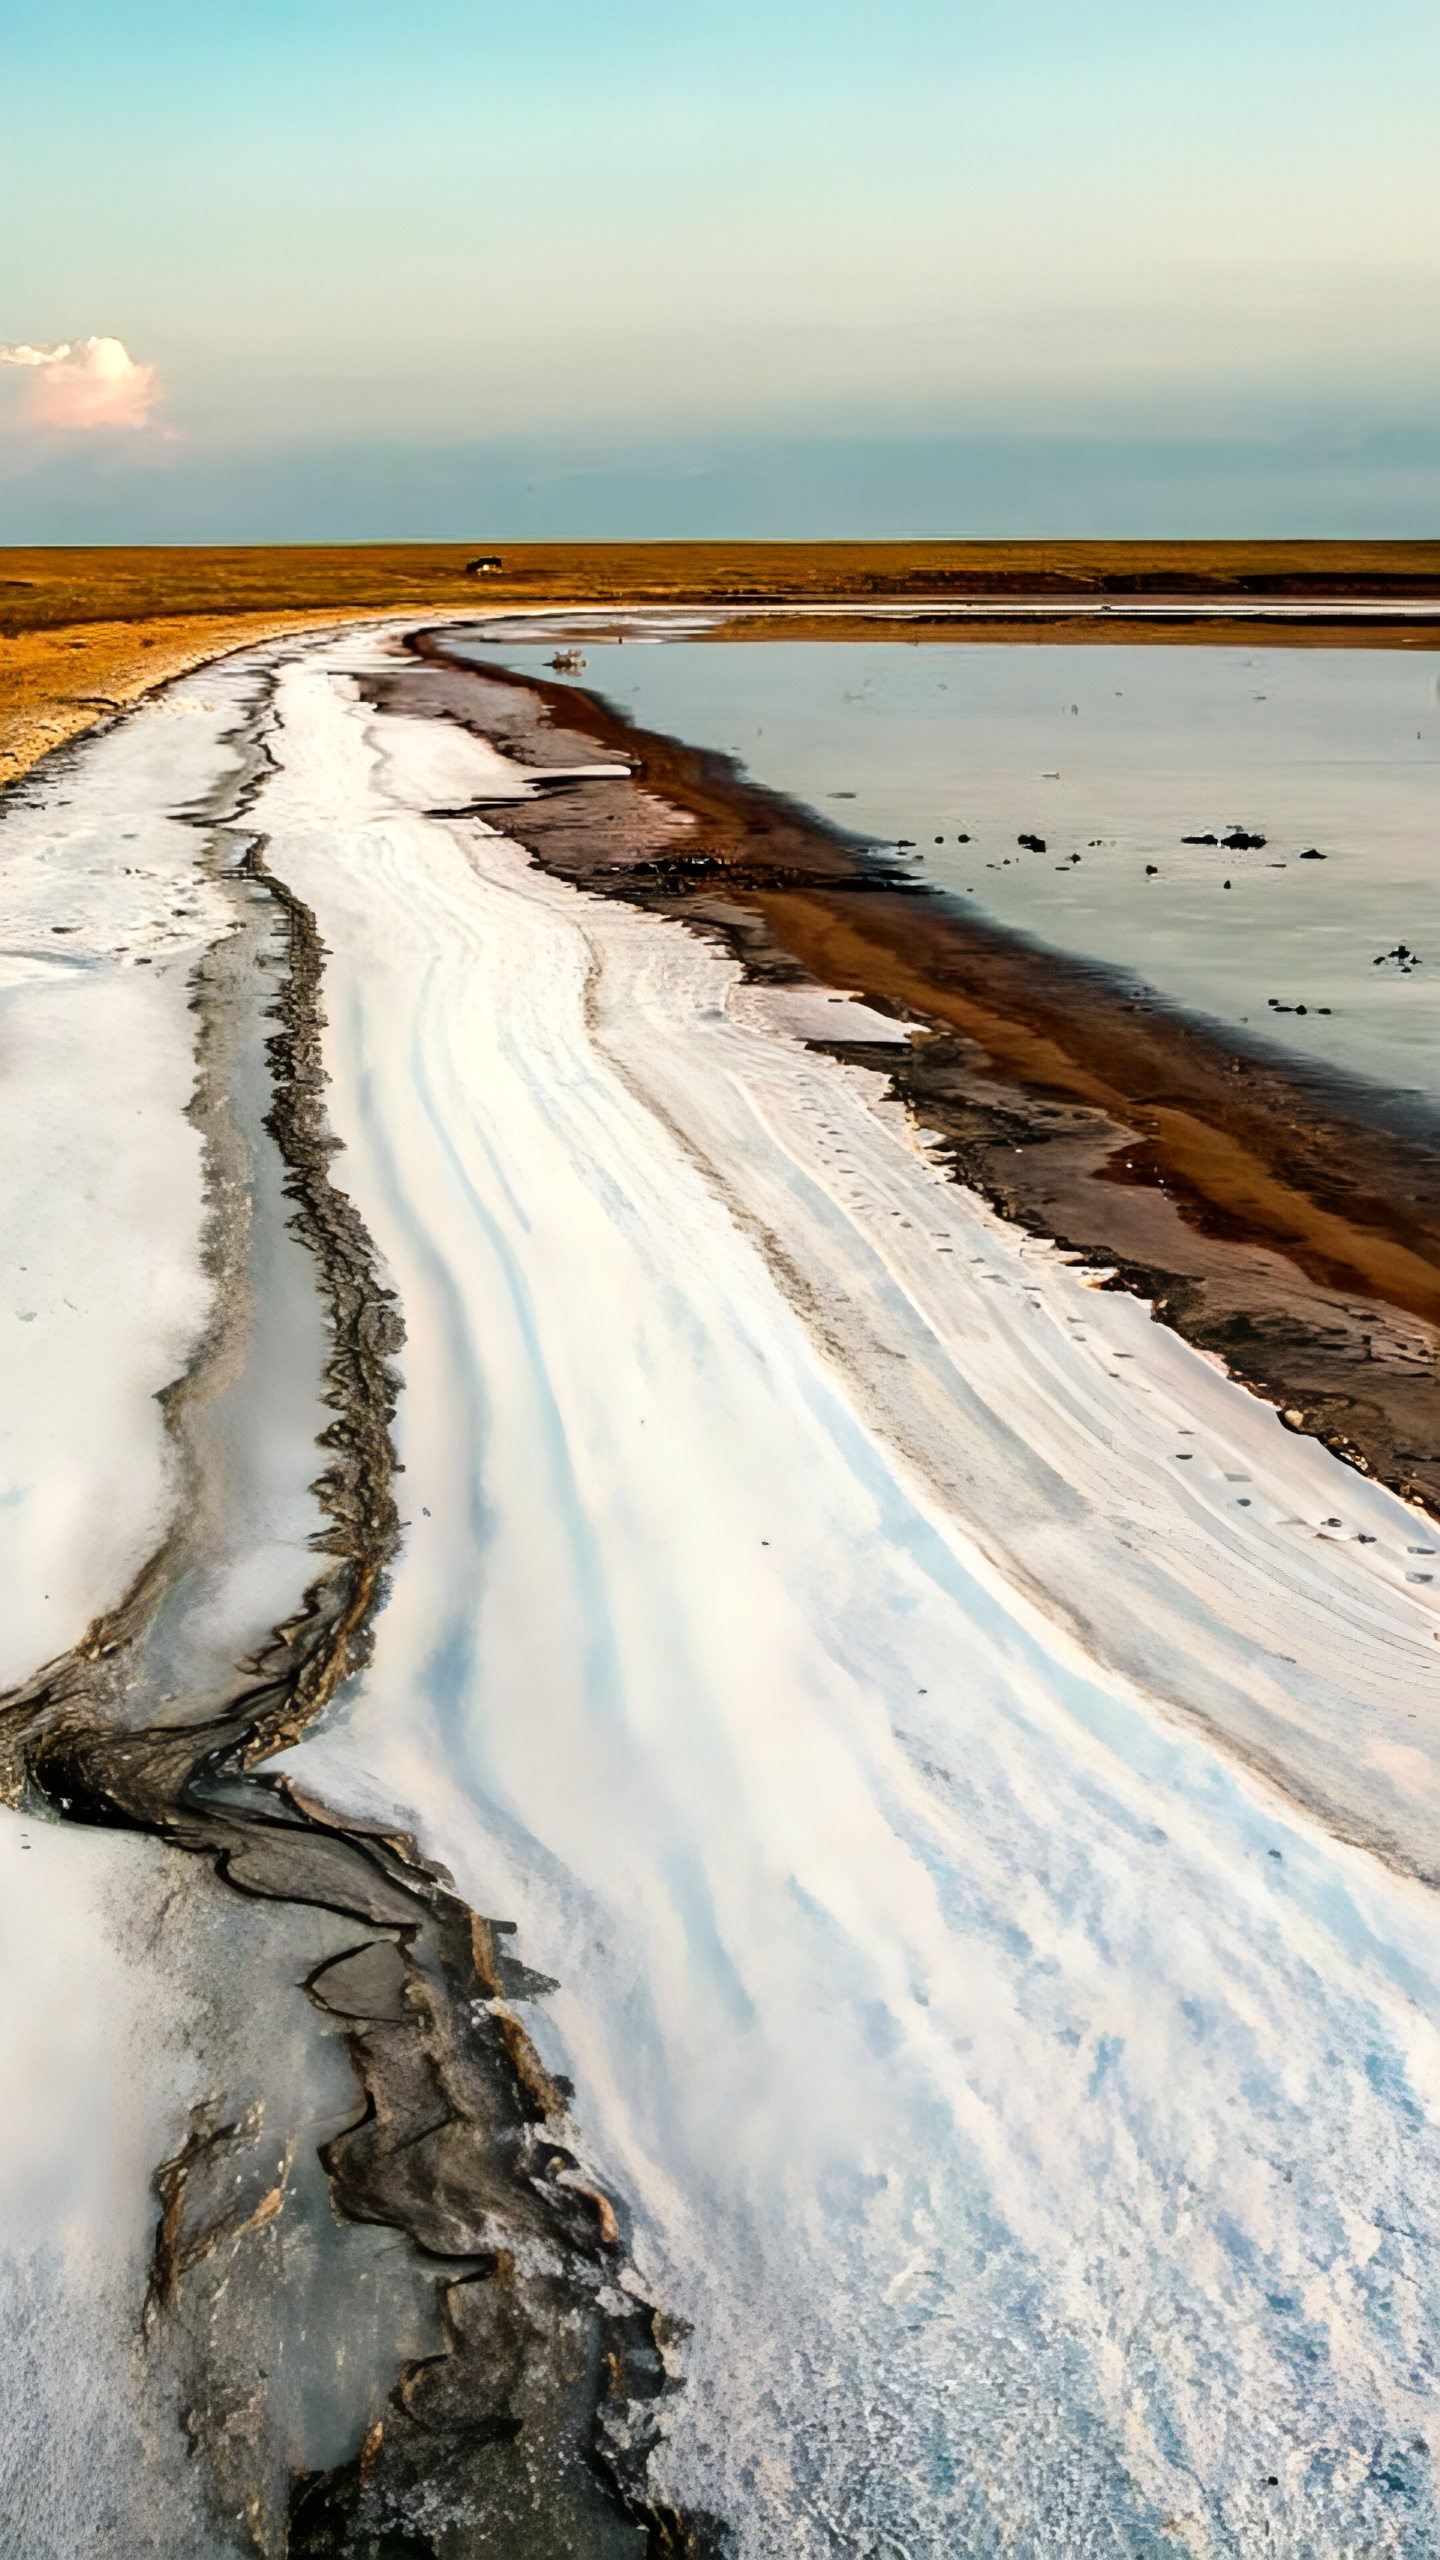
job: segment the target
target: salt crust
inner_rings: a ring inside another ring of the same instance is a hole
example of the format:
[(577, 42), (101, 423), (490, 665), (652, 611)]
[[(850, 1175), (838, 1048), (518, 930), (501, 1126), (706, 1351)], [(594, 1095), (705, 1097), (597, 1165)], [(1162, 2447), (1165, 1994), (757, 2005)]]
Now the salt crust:
[(410, 1531), (374, 1659), (345, 1720), (297, 1755), (311, 1779), (361, 1810), (405, 1809), (475, 1901), (521, 1921), (526, 1957), (560, 1976), (546, 2051), (574, 2075), (585, 2138), (636, 2211), (643, 2271), (698, 2326), (672, 2450), (673, 2492), (737, 2517), (744, 2553), (829, 2549), (835, 2533), (939, 2549), (995, 2511), (1020, 2549), (1170, 2523), (1185, 2548), (1334, 2548), (1430, 2510), (1407, 2470), (1440, 2326), (1428, 2243), (1440, 2197), (1440, 1927), (1433, 1899), (1297, 1809), (1308, 1791), (1377, 1835), (1412, 1805), (1417, 1839), (1435, 1814), (1433, 1588), (1415, 1580), (1426, 1524), (1303, 1440), (1130, 1303), (1005, 1228), (936, 1173), (875, 1081), (759, 1026), (725, 957), (674, 927), (554, 883), (487, 826), (431, 817), (426, 725), (367, 713), (344, 680), (355, 640), (288, 670), (266, 818), (274, 866), (316, 910), (331, 953), (327, 1053), (344, 1178), (390, 1263), (409, 1321), (400, 1425)]
[[(645, 2275), (698, 2325), (670, 2460), (673, 2491), (736, 2517), (742, 2553), (951, 2547), (997, 2509), (1018, 2549), (1160, 2523), (1187, 2549), (1400, 2548), (1433, 2510), (1411, 2478), (1436, 2349), (1440, 1936), (1432, 1897), (1308, 1820), (1247, 1759), (1338, 1797), (1375, 1830), (1408, 1804), (1433, 1837), (1436, 1750), (1426, 1525), (1299, 1439), (1125, 1299), (1106, 1297), (939, 1179), (872, 1077), (808, 1054), (692, 936), (550, 882), (488, 828), (420, 813), (503, 787), (492, 755), (359, 709), (343, 672), (383, 641), (288, 652), (269, 859), (321, 918), (340, 1174), (389, 1257), (410, 1321), (401, 1422), (411, 1529), (377, 1653), (345, 1720), (296, 1756), (339, 1800), (412, 1816), (476, 1903), (520, 1920), (526, 1957), (560, 1976), (545, 2051), (575, 2077), (585, 2141), (634, 2212)], [(135, 870), (120, 858), (127, 786), (145, 826), (214, 782), (235, 693), (195, 679), (73, 760), (88, 801), (59, 860), (33, 807), (5, 821), (22, 893), (10, 931), (11, 1046), (28, 1278), (46, 1279), (11, 1406), (24, 1496), (7, 1588), (65, 1593), (14, 1638), (22, 1672), (115, 1597), (165, 1518), (169, 1486), (153, 1393), (182, 1367), (205, 1316), (184, 967), (211, 930), (190, 833), (160, 818)], [(157, 1889), (150, 1845), (17, 1827), (0, 1840), (14, 2079), (0, 2210), (12, 2267), (72, 2266), (41, 2314), (55, 2377), (89, 2283), (99, 2406), (145, 2238), (144, 2182), (183, 2084), (184, 2001), (131, 1964), (113, 1896), (127, 1859), (136, 1912)], [(42, 935), (80, 922), (83, 977)], [(181, 2499), (154, 2548), (192, 2555)], [(109, 2086), (113, 2133), (84, 2144)], [(73, 1997), (82, 1948), (97, 1997)]]
[(177, 813), (204, 799), (238, 760), (224, 741), (239, 705), (224, 680), (192, 678), (82, 748), (68, 750), (5, 806), (0, 835), (0, 1317), (0, 1688), (20, 1680), (77, 1639), (93, 1616), (113, 1605), (162, 1536), (175, 1489), (157, 1394), (183, 1371), (203, 1332), (211, 1301), (199, 1258), (204, 1208), (200, 1138), (184, 1117), (195, 1087), (195, 1028), (188, 977), (195, 958), (232, 919), (223, 894), (202, 868), (206, 834)]

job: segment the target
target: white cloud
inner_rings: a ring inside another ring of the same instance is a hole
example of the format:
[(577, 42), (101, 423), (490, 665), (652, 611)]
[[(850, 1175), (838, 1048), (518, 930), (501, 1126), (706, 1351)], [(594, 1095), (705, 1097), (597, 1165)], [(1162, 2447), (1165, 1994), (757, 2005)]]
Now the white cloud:
[(143, 429), (162, 389), (156, 367), (134, 361), (120, 340), (102, 336), (44, 346), (24, 344), (0, 346), (0, 364), (23, 369), (31, 374), (23, 404), (23, 417), (31, 426), (66, 430)]

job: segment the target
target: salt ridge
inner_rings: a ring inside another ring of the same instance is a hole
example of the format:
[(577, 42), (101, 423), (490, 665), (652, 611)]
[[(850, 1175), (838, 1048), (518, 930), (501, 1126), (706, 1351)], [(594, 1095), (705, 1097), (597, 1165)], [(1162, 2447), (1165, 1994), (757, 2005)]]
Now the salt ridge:
[[(389, 1261), (410, 1325), (400, 1426), (411, 1528), (372, 1664), (345, 1718), (295, 1757), (337, 1800), (413, 1819), (477, 1903), (520, 1920), (525, 1954), (563, 1982), (537, 2032), (574, 2079), (583, 2134), (634, 2215), (641, 2269), (696, 2326), (670, 2454), (671, 2493), (732, 2515), (743, 2552), (977, 2547), (992, 2525), (1015, 2550), (1078, 2549), (1163, 2529), (1186, 2550), (1423, 2547), (1435, 2514), (1423, 2446), (1439, 2325), (1430, 2239), (1440, 2196), (1440, 1936), (1433, 1896), (1331, 1837), (1245, 1765), (1282, 1750), (1289, 1782), (1353, 1790), (1363, 1826), (1390, 1796), (1434, 1801), (1433, 1621), (1415, 1516), (1326, 1457), (1122, 1300), (1102, 1296), (942, 1182), (870, 1079), (757, 1025), (727, 960), (677, 929), (557, 885), (478, 822), (436, 821), (435, 732), (362, 710), (346, 681), (354, 638), (282, 674), (267, 859), (316, 912), (330, 952), (328, 1061), (342, 1178)], [(451, 729), (442, 750), (459, 801), (473, 749)]]

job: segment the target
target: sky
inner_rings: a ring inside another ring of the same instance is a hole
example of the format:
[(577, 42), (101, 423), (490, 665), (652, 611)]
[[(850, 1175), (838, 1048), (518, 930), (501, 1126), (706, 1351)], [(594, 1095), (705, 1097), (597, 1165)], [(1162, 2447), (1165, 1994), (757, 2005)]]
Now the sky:
[(9, 540), (261, 540), (709, 534), (1398, 534), (1436, 530), (1440, 361), (1440, 16), (1428, 0), (657, 0), (427, 1), (0, 0), (6, 139), (0, 206), (4, 537)]

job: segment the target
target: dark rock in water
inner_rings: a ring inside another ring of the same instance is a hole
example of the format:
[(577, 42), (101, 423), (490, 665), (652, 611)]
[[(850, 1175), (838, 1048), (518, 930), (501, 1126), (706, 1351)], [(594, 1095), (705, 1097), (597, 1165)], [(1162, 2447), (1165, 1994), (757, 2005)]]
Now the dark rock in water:
[(1145, 867), (1147, 877), (1154, 876), (1158, 876), (1158, 866), (1154, 864), (1147, 864)]
[(1218, 840), (1214, 833), (1184, 835), (1181, 840), (1184, 844), (1196, 845), (1215, 846)]
[(1231, 828), (1220, 841), (1226, 849), (1237, 850), (1262, 849), (1267, 841), (1263, 834), (1248, 832), (1241, 828)]
[(1021, 847), (1037, 852), (1042, 852), (1047, 849), (1046, 840), (1033, 833), (1020, 833), (1016, 840)]
[(969, 843), (971, 839), (968, 833), (958, 833), (955, 840), (958, 843)]
[(1324, 860), (1329, 857), (1314, 847), (1303, 850), (1299, 858), (1305, 860)]

